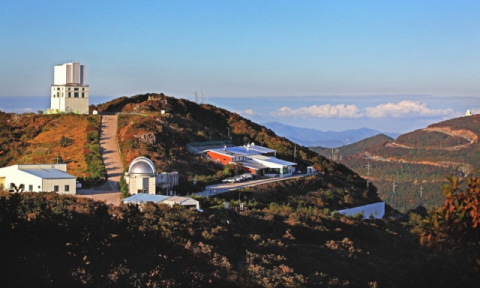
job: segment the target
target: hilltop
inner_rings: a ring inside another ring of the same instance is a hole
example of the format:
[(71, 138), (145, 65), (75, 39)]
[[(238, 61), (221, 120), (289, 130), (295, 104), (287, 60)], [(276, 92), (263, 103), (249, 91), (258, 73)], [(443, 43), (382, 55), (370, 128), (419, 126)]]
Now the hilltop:
[[(338, 162), (342, 163), (365, 177), (367, 172), (366, 165), (371, 165), (369, 172), (371, 180), (379, 189), (379, 195), (393, 206), (392, 184), (394, 179), (397, 183), (395, 204), (401, 211), (411, 209), (421, 204), (428, 207), (437, 206), (443, 201), (443, 196), (437, 188), (447, 182), (445, 175), (451, 175), (463, 177), (470, 175), (480, 166), (479, 146), (478, 139), (480, 132), (479, 124), (480, 114), (466, 117), (455, 118), (430, 125), (428, 127), (400, 135), (394, 142), (390, 139), (372, 138), (339, 148), (335, 156)], [(319, 147), (311, 147), (311, 149), (320, 153), (325, 156), (332, 157), (332, 150)], [(419, 198), (421, 192), (423, 197)]]
[[(277, 151), (277, 157), (289, 161), (295, 160), (298, 170), (305, 171), (307, 166), (314, 166), (317, 171), (325, 172), (350, 182), (361, 191), (359, 184), (365, 181), (358, 175), (343, 165), (330, 160), (313, 152), (306, 147), (296, 145), (286, 138), (278, 136), (271, 130), (227, 110), (208, 104), (199, 104), (183, 99), (179, 99), (161, 94), (145, 94), (132, 97), (123, 97), (98, 105), (97, 110), (102, 113), (118, 113), (118, 133), (117, 137), (125, 167), (137, 156), (146, 155), (152, 160), (160, 171), (178, 171), (182, 185), (179, 189), (185, 192), (200, 188), (192, 186), (193, 178), (197, 178), (199, 186), (221, 180), (225, 173), (224, 167), (207, 159), (203, 155), (192, 154), (186, 150), (187, 143), (226, 140), (229, 136), (235, 146), (253, 142)], [(294, 150), (296, 154), (294, 159)]]

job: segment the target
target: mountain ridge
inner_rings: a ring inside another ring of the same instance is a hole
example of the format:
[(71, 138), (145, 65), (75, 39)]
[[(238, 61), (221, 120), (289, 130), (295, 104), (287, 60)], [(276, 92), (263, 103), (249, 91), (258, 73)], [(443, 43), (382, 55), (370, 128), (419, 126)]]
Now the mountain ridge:
[(290, 139), (301, 145), (308, 146), (322, 146), (326, 148), (335, 148), (357, 142), (364, 139), (380, 134), (384, 134), (392, 138), (395, 138), (401, 134), (397, 133), (383, 132), (365, 127), (357, 129), (350, 129), (342, 131), (323, 131), (312, 128), (306, 128), (291, 126), (277, 122), (268, 122), (261, 124), (273, 130), (279, 135)]

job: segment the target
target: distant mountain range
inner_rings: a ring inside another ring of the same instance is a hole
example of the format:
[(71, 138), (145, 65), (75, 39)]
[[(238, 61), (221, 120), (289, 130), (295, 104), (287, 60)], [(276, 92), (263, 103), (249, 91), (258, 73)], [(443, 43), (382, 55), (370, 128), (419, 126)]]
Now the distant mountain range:
[(336, 131), (326, 131), (326, 132), (310, 128), (303, 128), (286, 125), (276, 122), (270, 122), (261, 124), (274, 131), (277, 135), (285, 137), (301, 145), (309, 147), (314, 146), (320, 146), (328, 148), (333, 148), (346, 145), (380, 134), (384, 134), (395, 139), (401, 134), (397, 133), (389, 133), (367, 128), (353, 129), (338, 132)]

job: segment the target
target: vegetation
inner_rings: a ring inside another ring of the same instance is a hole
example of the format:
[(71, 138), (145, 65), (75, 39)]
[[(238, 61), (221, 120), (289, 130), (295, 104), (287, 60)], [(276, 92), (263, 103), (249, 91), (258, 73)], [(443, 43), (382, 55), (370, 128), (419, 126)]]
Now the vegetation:
[[(412, 226), (392, 220), (362, 220), (358, 217), (347, 217), (337, 214), (330, 215), (335, 208), (359, 204), (374, 200), (359, 191), (344, 193), (342, 187), (320, 176), (313, 177), (242, 191), (241, 200), (249, 209), (237, 212), (223, 209), (223, 202), (228, 201), (233, 206), (239, 206), (238, 191), (216, 198), (201, 198), (204, 213), (163, 205), (148, 204), (141, 207), (134, 205), (109, 207), (103, 202), (52, 193), (24, 193), (0, 194), (0, 245), (6, 248), (0, 261), (2, 272), (0, 279), (5, 287), (34, 286), (50, 287), (55, 286), (136, 287), (140, 286), (209, 287), (332, 287), (350, 286), (369, 287), (454, 287), (474, 287), (480, 279), (477, 273), (462, 269), (471, 265), (466, 258), (457, 256), (454, 251), (432, 250), (427, 246), (423, 247), (409, 231)], [(420, 228), (427, 236), (429, 229)], [(453, 234), (456, 227), (447, 230)], [(473, 244), (467, 249), (475, 251)], [(22, 277), (27, 272), (30, 277)]]
[(105, 169), (100, 157), (98, 137), (99, 125), (99, 116), (93, 115), (58, 114), (54, 115), (19, 114), (0, 112), (0, 167), (17, 164), (50, 163), (57, 163), (57, 159), (67, 164), (67, 172), (82, 179), (89, 179), (83, 184), (93, 184), (101, 182), (105, 179)]
[[(360, 180), (360, 176), (345, 167), (323, 157), (305, 147), (299, 147), (285, 138), (277, 136), (270, 130), (238, 115), (221, 108), (206, 104), (199, 104), (183, 99), (178, 99), (160, 94), (145, 94), (127, 98), (118, 99), (99, 105), (97, 110), (107, 112), (123, 112), (118, 117), (118, 133), (117, 137), (122, 154), (122, 160), (125, 167), (137, 156), (148, 156), (160, 171), (178, 171), (180, 183), (177, 192), (183, 193), (199, 191), (206, 185), (218, 182), (223, 178), (232, 174), (232, 170), (228, 171), (221, 165), (211, 161), (204, 156), (190, 153), (185, 149), (188, 143), (198, 142), (227, 140), (229, 134), (234, 145), (242, 145), (246, 142), (254, 142), (276, 150), (278, 158), (290, 161), (296, 160), (298, 170), (305, 171), (307, 166), (315, 166), (317, 171), (322, 171), (354, 181)], [(193, 179), (197, 179), (197, 185), (193, 186)], [(163, 115), (161, 111), (169, 111)], [(293, 153), (296, 148), (295, 160)], [(242, 173), (234, 170), (233, 173)]]
[[(327, 157), (332, 158), (367, 178), (367, 165), (371, 165), (369, 171), (369, 179), (378, 189), (380, 198), (403, 213), (422, 204), (427, 208), (440, 206), (443, 201), (443, 196), (436, 187), (448, 181), (444, 175), (450, 175), (461, 178), (470, 175), (474, 172), (473, 167), (477, 167), (480, 162), (478, 138), (480, 131), (478, 124), (480, 116), (474, 115), (469, 117), (461, 117), (430, 125), (426, 129), (422, 129), (401, 135), (393, 142), (382, 135), (378, 135), (334, 150), (320, 147), (312, 147), (311, 149)], [(393, 180), (397, 186), (395, 196), (393, 192)], [(422, 188), (422, 197), (419, 196)]]
[(480, 215), (478, 211), (480, 204), (480, 178), (474, 177), (466, 179), (467, 185), (466, 189), (461, 190), (462, 182), (456, 177), (448, 177), (450, 184), (443, 186), (443, 193), (446, 198), (444, 205), (440, 207), (436, 210), (432, 210), (426, 219), (420, 223), (413, 231), (420, 235), (420, 241), (423, 245), (434, 248), (441, 251), (446, 251), (458, 258), (467, 259), (463, 266), (457, 268), (471, 277), (478, 274), (480, 267), (480, 251), (477, 244), (480, 243), (480, 232), (479, 227), (480, 219)]

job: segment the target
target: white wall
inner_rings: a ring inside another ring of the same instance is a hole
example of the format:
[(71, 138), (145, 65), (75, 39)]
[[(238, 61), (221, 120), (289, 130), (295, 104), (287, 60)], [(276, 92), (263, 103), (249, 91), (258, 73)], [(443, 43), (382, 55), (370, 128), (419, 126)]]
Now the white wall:
[(86, 65), (80, 65), (80, 63), (67, 63), (63, 64), (54, 66), (54, 85), (77, 84), (86, 85)]
[[(53, 192), (54, 190), (54, 186), (57, 185), (59, 189), (58, 188), (58, 193), (61, 194), (75, 195), (76, 193), (76, 180), (77, 179), (74, 178), (70, 179), (43, 179), (43, 191), (48, 192)], [(65, 185), (69, 185), (69, 192), (65, 191)]]
[(22, 184), (24, 184), (24, 191), (29, 191), (29, 185), (32, 185), (32, 191), (37, 192), (42, 192), (42, 178), (38, 177), (17, 169), (17, 165), (1, 168), (0, 169), (0, 177), (5, 177), (5, 189), (10, 189), (10, 183), (14, 183), (18, 188)]

